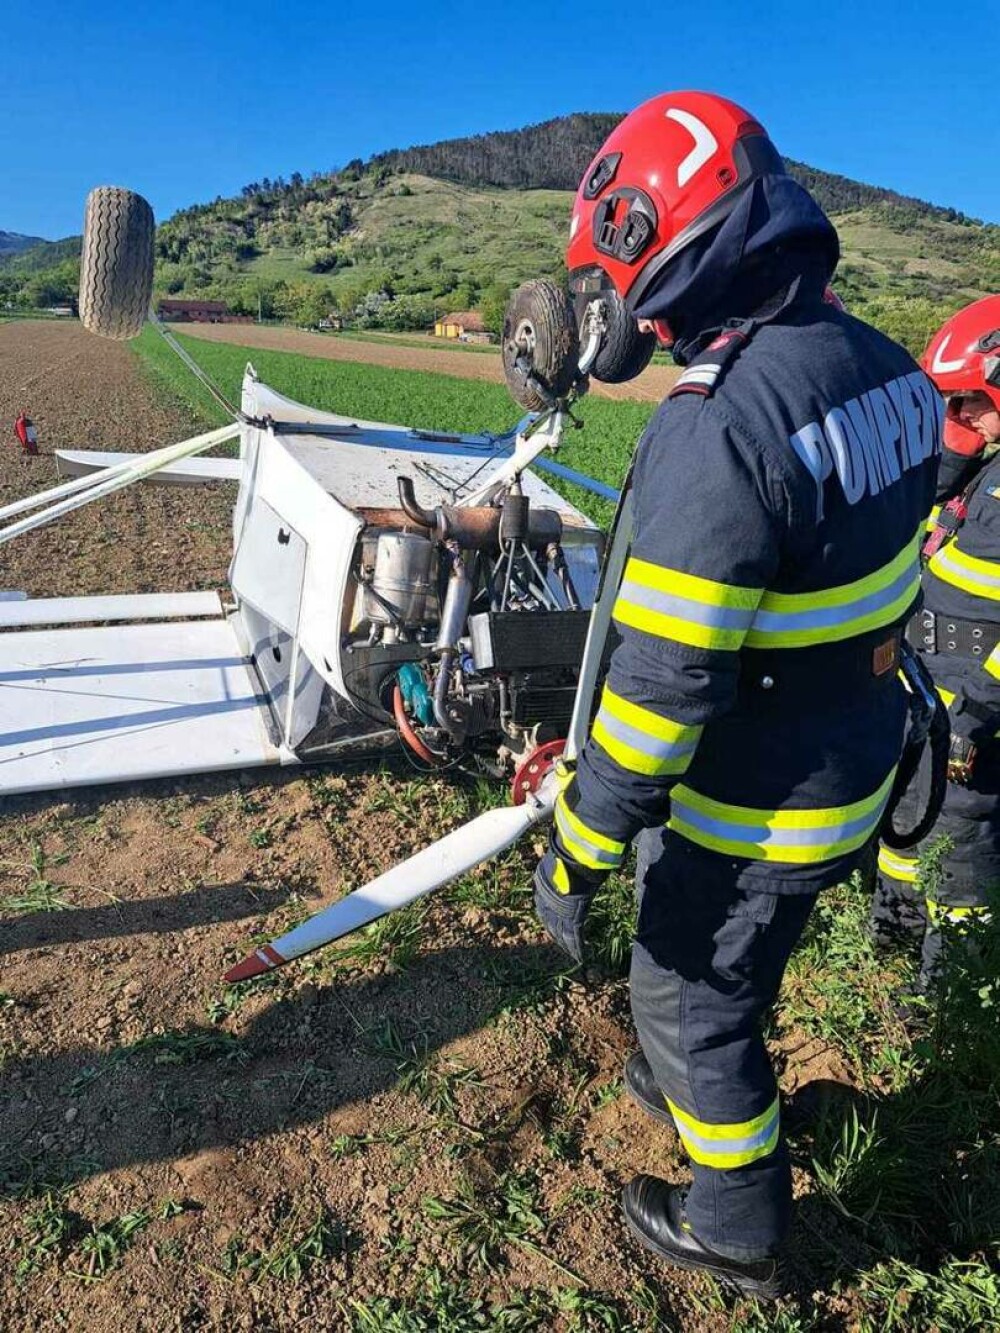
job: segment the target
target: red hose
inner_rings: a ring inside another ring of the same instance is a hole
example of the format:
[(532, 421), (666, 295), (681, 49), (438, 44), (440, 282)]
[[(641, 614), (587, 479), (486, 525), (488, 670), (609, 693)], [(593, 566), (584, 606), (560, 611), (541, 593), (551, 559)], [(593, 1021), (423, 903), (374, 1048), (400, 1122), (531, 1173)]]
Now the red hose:
[(400, 686), (396, 684), (393, 691), (393, 712), (397, 727), (403, 739), (413, 752), (430, 765), (435, 766), (439, 763), (438, 759), (423, 743), (415, 733), (406, 715)]

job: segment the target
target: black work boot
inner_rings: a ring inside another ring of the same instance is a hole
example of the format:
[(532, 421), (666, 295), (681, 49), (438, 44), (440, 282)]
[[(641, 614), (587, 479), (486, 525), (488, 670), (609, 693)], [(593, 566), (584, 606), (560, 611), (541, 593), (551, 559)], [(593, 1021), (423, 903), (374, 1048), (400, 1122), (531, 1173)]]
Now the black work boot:
[(668, 1108), (663, 1094), (655, 1080), (652, 1070), (643, 1052), (640, 1050), (633, 1053), (626, 1062), (624, 1070), (624, 1079), (626, 1090), (633, 1101), (651, 1117), (673, 1128), (674, 1122)]
[(684, 1212), (685, 1191), (649, 1175), (638, 1175), (623, 1189), (622, 1206), (629, 1229), (642, 1244), (668, 1263), (681, 1268), (706, 1272), (718, 1281), (747, 1295), (766, 1300), (778, 1299), (782, 1293), (776, 1258), (747, 1262), (730, 1259), (707, 1248), (690, 1231)]

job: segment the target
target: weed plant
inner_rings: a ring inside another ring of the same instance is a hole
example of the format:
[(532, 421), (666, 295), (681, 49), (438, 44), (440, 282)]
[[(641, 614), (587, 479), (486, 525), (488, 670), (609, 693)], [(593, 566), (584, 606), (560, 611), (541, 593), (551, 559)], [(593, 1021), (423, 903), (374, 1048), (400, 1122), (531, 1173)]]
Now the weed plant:
[(323, 1205), (303, 1206), (288, 1211), (279, 1225), (273, 1243), (265, 1248), (250, 1245), (237, 1236), (228, 1241), (222, 1252), (220, 1267), (223, 1274), (230, 1278), (242, 1273), (256, 1283), (273, 1281), (298, 1283), (318, 1261), (344, 1253), (346, 1238), (343, 1229), (337, 1224)]
[(0, 907), (20, 915), (67, 910), (70, 905), (62, 895), (60, 888), (48, 878), (49, 867), (63, 865), (70, 857), (64, 854), (49, 858), (40, 842), (35, 842), (32, 846), (30, 860), (25, 868), (28, 873), (27, 883), (21, 893), (0, 899)]

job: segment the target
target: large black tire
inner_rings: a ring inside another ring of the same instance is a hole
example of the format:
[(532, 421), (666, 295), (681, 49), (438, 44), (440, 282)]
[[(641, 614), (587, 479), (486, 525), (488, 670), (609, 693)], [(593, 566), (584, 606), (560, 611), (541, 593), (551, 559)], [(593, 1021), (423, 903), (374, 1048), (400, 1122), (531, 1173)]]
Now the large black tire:
[(553, 282), (546, 280), (532, 280), (523, 284), (512, 293), (505, 312), (502, 342), (502, 360), (507, 387), (517, 403), (529, 411), (540, 411), (569, 392), (576, 380), (579, 360), (579, 345), (576, 319), (567, 293)]
[(104, 337), (119, 340), (132, 339), (141, 332), (149, 310), (153, 281), (155, 224), (152, 209), (146, 200), (136, 193), (117, 187), (98, 187), (89, 194), (86, 204), (80, 275), (79, 311), (81, 321), (87, 329)]
[[(619, 295), (613, 289), (600, 292), (607, 328), (597, 355), (589, 373), (594, 379), (606, 383), (624, 383), (634, 378), (644, 370), (649, 363), (656, 348), (657, 340), (655, 333), (640, 333), (637, 321), (629, 311)], [(577, 315), (582, 323), (590, 299), (585, 295), (577, 298)]]

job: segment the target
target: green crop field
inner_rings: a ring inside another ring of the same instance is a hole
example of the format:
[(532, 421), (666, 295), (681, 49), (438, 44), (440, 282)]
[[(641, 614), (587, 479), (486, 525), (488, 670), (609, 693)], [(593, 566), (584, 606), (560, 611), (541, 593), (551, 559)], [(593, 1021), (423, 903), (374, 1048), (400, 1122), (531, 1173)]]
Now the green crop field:
[[(937, 1006), (900, 1003), (915, 975), (915, 958), (905, 949), (877, 953), (867, 932), (867, 892), (857, 880), (824, 894), (792, 963), (768, 1033), (786, 1091), (787, 1122), (798, 1203), (791, 1267), (797, 1297), (767, 1310), (746, 1302), (728, 1316), (730, 1333), (828, 1333), (956, 1333), (1000, 1326), (1000, 931), (981, 925), (974, 949), (952, 953)], [(249, 356), (273, 387), (316, 406), (430, 428), (503, 430), (518, 414), (502, 388), (436, 375), (314, 360), (185, 339), (189, 352), (233, 396)], [(485, 1310), (461, 1275), (446, 1274), (451, 1328), (546, 1328), (632, 1330), (721, 1327), (725, 1308), (718, 1296), (700, 1305), (699, 1323), (660, 1322), (658, 1296), (648, 1291), (625, 1311), (588, 1289), (565, 1294), (567, 1303), (534, 1308), (509, 1303), (505, 1271), (498, 1266), (493, 1274), (500, 1303)], [(652, 409), (647, 405), (589, 401), (581, 405), (585, 428), (571, 435), (564, 460), (611, 483), (620, 482), (629, 453)], [(632, 931), (631, 890), (625, 876), (615, 876), (595, 907), (605, 979), (591, 982), (597, 1005), (616, 990)], [(221, 420), (219, 411), (151, 330), (136, 345), (141, 361), (163, 388), (212, 421)], [(406, 1306), (387, 1296), (355, 1308), (351, 1329), (436, 1329), (443, 1296)], [(491, 871), (492, 902), (517, 901), (524, 888), (524, 866), (514, 856)], [(543, 1023), (554, 993), (533, 992), (531, 1015)], [(552, 1155), (572, 1153), (572, 1120), (564, 1138), (547, 1140)], [(598, 519), (607, 519), (608, 506), (575, 495)], [(467, 813), (503, 797), (481, 791)], [(462, 901), (471, 879), (446, 892), (448, 901)], [(442, 1123), (458, 1153), (462, 1128)], [(510, 1012), (527, 1022), (524, 1000), (510, 1000)], [(671, 1300), (671, 1275), (665, 1269), (661, 1297)], [(392, 929), (405, 934), (406, 914), (398, 915)], [(372, 947), (392, 949), (391, 940), (379, 937)], [(921, 873), (934, 874), (933, 856)]]

